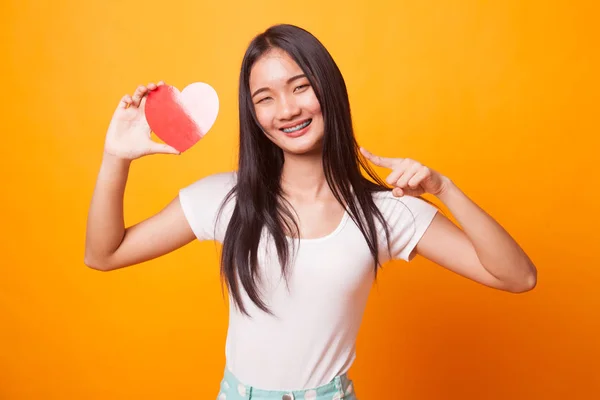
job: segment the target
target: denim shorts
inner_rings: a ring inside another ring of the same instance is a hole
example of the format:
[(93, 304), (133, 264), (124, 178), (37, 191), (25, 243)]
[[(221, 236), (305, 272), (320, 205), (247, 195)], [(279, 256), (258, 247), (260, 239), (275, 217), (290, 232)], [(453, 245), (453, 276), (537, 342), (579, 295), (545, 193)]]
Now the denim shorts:
[(260, 389), (240, 382), (226, 366), (223, 379), (220, 384), (220, 389), (217, 400), (343, 400), (357, 400), (354, 390), (353, 382), (348, 377), (346, 373), (335, 377), (329, 382), (323, 385), (310, 389), (287, 391), (277, 391)]

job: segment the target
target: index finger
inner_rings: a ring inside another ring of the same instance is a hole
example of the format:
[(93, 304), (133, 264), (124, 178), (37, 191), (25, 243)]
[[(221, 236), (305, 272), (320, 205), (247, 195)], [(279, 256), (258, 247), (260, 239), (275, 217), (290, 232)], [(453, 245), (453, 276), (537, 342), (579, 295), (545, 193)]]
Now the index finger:
[(361, 147), (360, 148), (360, 149), (363, 155), (370, 161), (374, 164), (378, 166), (393, 169), (395, 162), (399, 159), (389, 158), (374, 155), (365, 149)]

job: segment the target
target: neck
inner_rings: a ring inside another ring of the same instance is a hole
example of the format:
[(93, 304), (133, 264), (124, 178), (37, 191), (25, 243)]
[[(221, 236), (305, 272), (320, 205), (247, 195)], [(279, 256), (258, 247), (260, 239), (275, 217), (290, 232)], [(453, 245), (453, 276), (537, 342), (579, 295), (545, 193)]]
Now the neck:
[(331, 191), (325, 177), (322, 160), (322, 154), (318, 152), (314, 154), (302, 155), (285, 154), (284, 162), (281, 179), (281, 185), (285, 195), (289, 198), (307, 200), (319, 200), (328, 198), (332, 196)]

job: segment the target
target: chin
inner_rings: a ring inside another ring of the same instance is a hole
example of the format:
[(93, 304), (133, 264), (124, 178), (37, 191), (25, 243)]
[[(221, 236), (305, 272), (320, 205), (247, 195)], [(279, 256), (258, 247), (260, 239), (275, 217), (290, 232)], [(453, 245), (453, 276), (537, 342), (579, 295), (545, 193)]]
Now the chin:
[(321, 154), (322, 152), (322, 146), (318, 146), (314, 145), (316, 146), (298, 147), (281, 147), (281, 148), (285, 154), (296, 155), (296, 156), (305, 155), (310, 155)]
[(320, 153), (322, 152), (323, 144), (322, 136), (315, 138), (305, 137), (292, 139), (284, 137), (274, 142), (285, 153), (296, 155), (304, 155)]

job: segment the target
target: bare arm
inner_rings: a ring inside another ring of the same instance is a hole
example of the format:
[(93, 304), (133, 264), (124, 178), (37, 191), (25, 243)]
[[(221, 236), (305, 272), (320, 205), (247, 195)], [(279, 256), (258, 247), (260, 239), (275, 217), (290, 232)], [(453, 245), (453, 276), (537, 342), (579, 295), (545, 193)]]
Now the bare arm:
[(130, 166), (132, 161), (142, 156), (159, 153), (168, 154), (179, 154), (176, 150), (167, 145), (154, 142), (150, 138), (150, 130), (143, 112), (146, 94), (158, 86), (150, 83), (148, 87), (140, 86), (132, 97), (124, 96), (116, 110), (108, 130), (103, 158), (88, 215), (84, 262), (93, 269), (108, 271), (143, 262), (170, 252), (194, 240), (194, 235), (183, 214), (178, 198), (176, 198), (157, 214), (133, 226), (125, 228), (124, 223), (123, 199)]
[(440, 213), (436, 215), (416, 247), (417, 253), (445, 268), (487, 286), (516, 293), (526, 292), (534, 288), (537, 281), (537, 269), (531, 260), (509, 233), (489, 215), (463, 193), (450, 179), (412, 159), (406, 158), (391, 158), (376, 156), (361, 148), (363, 155), (376, 165), (392, 169), (385, 181), (394, 186), (393, 194), (399, 198), (405, 195), (419, 196), (427, 192), (436, 195), (449, 209), (463, 229), (461, 229)]
[(490, 287), (516, 293), (526, 292), (535, 288), (538, 271), (528, 256), (504, 228), (469, 198), (454, 184), (446, 178), (448, 188), (437, 196), (445, 203), (461, 225), (462, 230), (444, 216), (438, 213), (416, 247), (418, 253), (428, 259), (454, 272)]
[(192, 241), (195, 237), (185, 218), (178, 198), (173, 199), (165, 208), (155, 215), (126, 229), (124, 223), (123, 200), (130, 162), (105, 154), (100, 171), (91, 203), (88, 217), (85, 255), (85, 264), (91, 268), (106, 271), (112, 270), (140, 263), (168, 253)]

